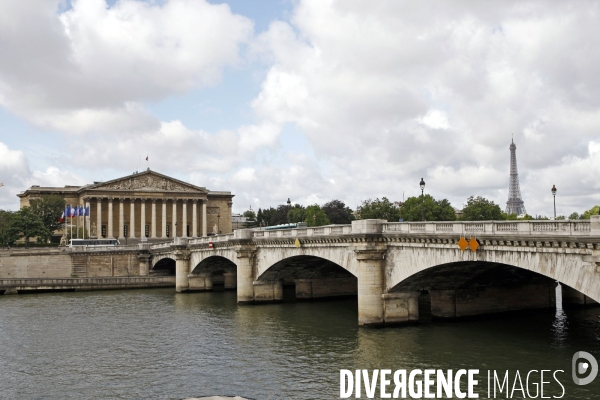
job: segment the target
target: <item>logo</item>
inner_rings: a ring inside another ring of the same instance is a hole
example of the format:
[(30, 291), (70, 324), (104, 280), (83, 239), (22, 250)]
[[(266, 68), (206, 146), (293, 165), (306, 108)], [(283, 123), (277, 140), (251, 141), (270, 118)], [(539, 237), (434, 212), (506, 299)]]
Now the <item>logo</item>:
[[(596, 377), (598, 373), (598, 364), (596, 359), (592, 355), (588, 353), (583, 351), (579, 351), (573, 355), (572, 362), (572, 377), (575, 384), (580, 385), (586, 385), (592, 382)], [(587, 377), (581, 378), (578, 376), (586, 374), (586, 373), (590, 373)]]

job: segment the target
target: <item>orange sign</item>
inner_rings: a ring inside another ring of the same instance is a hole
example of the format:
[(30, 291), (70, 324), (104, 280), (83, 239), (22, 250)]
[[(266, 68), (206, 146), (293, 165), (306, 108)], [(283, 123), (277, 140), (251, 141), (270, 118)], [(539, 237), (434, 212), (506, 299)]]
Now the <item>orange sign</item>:
[(459, 248), (463, 251), (465, 251), (469, 244), (468, 244), (467, 240), (463, 237), (461, 237), (457, 244), (458, 244)]
[(471, 252), (475, 252), (479, 246), (478, 242), (477, 241), (474, 237), (472, 237), (469, 242), (469, 248), (473, 251)]

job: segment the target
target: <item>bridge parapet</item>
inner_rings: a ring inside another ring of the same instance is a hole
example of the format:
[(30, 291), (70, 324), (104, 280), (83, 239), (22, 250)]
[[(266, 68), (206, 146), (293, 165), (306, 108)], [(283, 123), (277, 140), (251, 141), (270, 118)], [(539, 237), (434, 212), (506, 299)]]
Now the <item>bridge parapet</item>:
[(590, 221), (574, 221), (566, 220), (558, 221), (550, 220), (548, 221), (488, 221), (474, 222), (466, 221), (444, 222), (387, 222), (383, 224), (382, 231), (386, 233), (421, 234), (447, 234), (470, 235), (481, 234), (490, 235), (541, 236), (589, 236), (592, 234), (600, 234), (592, 231)]

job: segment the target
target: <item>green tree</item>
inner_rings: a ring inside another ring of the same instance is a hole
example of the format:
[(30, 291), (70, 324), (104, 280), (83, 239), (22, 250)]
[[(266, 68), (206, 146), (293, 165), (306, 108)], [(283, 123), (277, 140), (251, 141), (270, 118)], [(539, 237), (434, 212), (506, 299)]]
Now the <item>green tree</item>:
[(290, 223), (294, 223), (303, 222), (306, 218), (306, 208), (300, 205), (301, 204), (296, 204), (288, 211), (287, 218), (289, 222)]
[(40, 198), (31, 200), (30, 205), (31, 211), (40, 218), (48, 233), (48, 235), (45, 239), (49, 240), (51, 236), (56, 230), (60, 229), (62, 224), (59, 220), (65, 208), (65, 201), (61, 196), (55, 195), (45, 195)]
[(11, 234), (15, 236), (19, 239), (24, 237), (27, 245), (32, 237), (37, 237), (40, 242), (46, 239), (49, 234), (47, 229), (44, 225), (42, 221), (37, 215), (33, 213), (30, 207), (25, 207), (14, 213), (10, 226)]
[(410, 197), (402, 204), (402, 217), (404, 221), (421, 221), (423, 212), (426, 221), (452, 221), (456, 220), (456, 214), (448, 199), (436, 200), (429, 194), (422, 197)]
[(0, 246), (4, 246), (13, 245), (18, 238), (18, 237), (15, 233), (14, 229), (12, 229), (12, 220), (15, 213), (8, 211), (0, 210)]
[(354, 217), (350, 208), (345, 205), (345, 203), (339, 200), (333, 200), (322, 205), (322, 209), (325, 213), (332, 224), (350, 224)]
[(305, 221), (308, 226), (318, 226), (329, 225), (330, 222), (325, 213), (320, 207), (319, 205), (316, 204), (306, 207), (306, 214)]
[(489, 200), (480, 196), (476, 197), (472, 196), (468, 198), (467, 203), (463, 210), (463, 215), (461, 219), (467, 221), (496, 220), (501, 220), (505, 219), (505, 215), (500, 208), (500, 206)]
[(580, 215), (576, 212), (574, 212), (570, 214), (568, 218), (570, 220), (576, 220), (580, 218)]
[(385, 197), (381, 199), (377, 198), (374, 200), (369, 199), (364, 201), (356, 208), (360, 219), (384, 219), (391, 222), (397, 222), (400, 217), (400, 209), (397, 207)]
[(590, 216), (595, 215), (599, 215), (600, 213), (600, 206), (597, 205), (586, 211), (582, 214), (580, 215), (580, 219), (590, 219)]
[(563, 215), (560, 215), (556, 217), (556, 220), (564, 220), (567, 218)]
[(244, 224), (244, 228), (252, 228), (258, 226), (257, 221), (257, 217), (256, 213), (252, 210), (248, 210), (243, 213), (243, 217), (247, 218), (246, 219), (246, 221)]

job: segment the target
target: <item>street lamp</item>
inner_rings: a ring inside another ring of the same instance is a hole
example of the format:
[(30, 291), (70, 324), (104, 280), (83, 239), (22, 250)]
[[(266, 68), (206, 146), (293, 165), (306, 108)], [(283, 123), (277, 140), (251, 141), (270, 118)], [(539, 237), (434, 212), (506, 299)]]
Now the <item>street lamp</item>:
[(557, 190), (555, 186), (554, 184), (551, 190), (553, 196), (554, 208), (554, 220), (556, 220), (556, 194)]
[(422, 177), (420, 183), (420, 187), (422, 191), (422, 221), (425, 221), (424, 216), (424, 194), (425, 182)]
[(220, 213), (217, 214), (218, 222), (218, 226), (217, 233), (220, 234)]
[[(124, 236), (126, 241), (126, 246), (127, 244), (127, 237), (128, 231), (127, 233), (128, 228), (127, 230), (127, 226), (125, 223), (123, 228), (124, 232)], [(127, 218), (126, 217), (126, 213), (123, 213), (123, 219), (125, 222)], [(84, 227), (84, 231), (85, 233), (85, 229)]]

